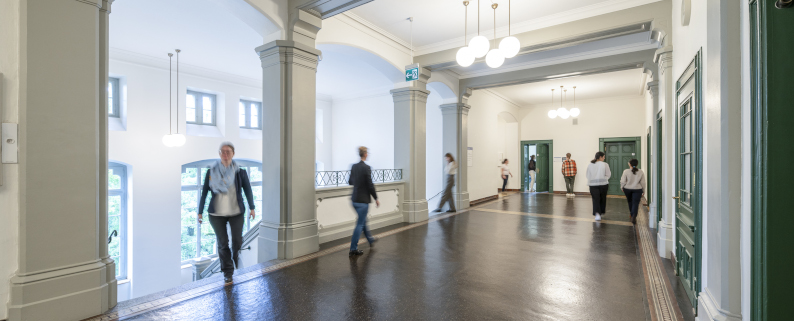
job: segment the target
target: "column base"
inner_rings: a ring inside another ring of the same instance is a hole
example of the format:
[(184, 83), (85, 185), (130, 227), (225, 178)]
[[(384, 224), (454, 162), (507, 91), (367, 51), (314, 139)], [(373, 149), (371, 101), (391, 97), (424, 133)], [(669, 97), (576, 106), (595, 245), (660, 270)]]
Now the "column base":
[(710, 321), (714, 320), (725, 321), (741, 321), (742, 317), (741, 314), (732, 313), (721, 308), (719, 306), (707, 288), (698, 295), (698, 311), (700, 312), (696, 318), (697, 321)]
[(428, 208), (428, 204), (427, 200), (419, 200), (411, 201), (407, 200), (403, 201), (403, 207), (402, 205), (404, 221), (410, 223), (414, 223), (428, 220), (429, 216)]
[(651, 204), (649, 207), (648, 215), (649, 227), (650, 228), (655, 229), (658, 223), (657, 218), (657, 208), (655, 205)]
[(659, 256), (665, 258), (670, 259), (673, 248), (673, 227), (665, 222), (660, 220), (657, 232), (657, 248)]
[(288, 224), (281, 224), (262, 221), (259, 228), (257, 262), (260, 263), (275, 259), (290, 259), (313, 253), (319, 251), (319, 243), (318, 222), (314, 220), (304, 222)]
[(113, 308), (117, 305), (118, 299), (117, 287), (118, 283), (116, 279), (115, 271), (116, 263), (113, 259), (108, 257), (101, 260), (105, 264), (106, 278), (106, 283), (109, 285), (108, 290), (108, 310)]
[(109, 310), (109, 292), (116, 293), (115, 282), (111, 284), (106, 282), (106, 264), (98, 260), (93, 262), (77, 266), (68, 267), (30, 275), (14, 275), (11, 279), (11, 284), (8, 311), (8, 320), (80, 320), (92, 317)]
[(469, 194), (468, 192), (464, 192), (462, 193), (454, 193), (453, 195), (455, 200), (456, 208), (456, 209), (460, 210), (464, 210), (469, 208), (470, 206), (470, 201)]

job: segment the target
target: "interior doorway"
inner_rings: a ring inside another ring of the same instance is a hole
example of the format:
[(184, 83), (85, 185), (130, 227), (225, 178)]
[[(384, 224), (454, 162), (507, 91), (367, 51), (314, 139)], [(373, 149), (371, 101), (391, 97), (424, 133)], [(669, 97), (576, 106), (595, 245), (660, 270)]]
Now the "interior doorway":
[(620, 187), (620, 181), (621, 175), (624, 170), (629, 168), (628, 162), (632, 159), (637, 159), (639, 162), (638, 166), (642, 169), (641, 150), (641, 136), (635, 137), (603, 138), (599, 139), (600, 150), (606, 154), (606, 161), (610, 168), (612, 174), (609, 180), (609, 186), (608, 195), (624, 195)]
[[(532, 190), (533, 184), (535, 192), (553, 192), (553, 176), (551, 172), (553, 161), (553, 140), (533, 140), (531, 141), (521, 141), (521, 151), (522, 155), (521, 160), (521, 191), (528, 191)], [(531, 181), (531, 176), (528, 169), (530, 159), (534, 154), (536, 168), (534, 181)]]

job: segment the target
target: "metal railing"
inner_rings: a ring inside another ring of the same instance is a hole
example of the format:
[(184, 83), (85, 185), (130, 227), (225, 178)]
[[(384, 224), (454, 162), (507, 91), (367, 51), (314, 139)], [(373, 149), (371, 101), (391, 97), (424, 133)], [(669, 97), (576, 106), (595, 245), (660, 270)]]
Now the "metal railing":
[[(315, 177), (315, 183), (316, 187), (340, 186), (348, 185), (351, 171), (317, 171)], [(397, 181), (402, 180), (402, 169), (380, 169), (378, 170), (372, 170), (372, 179), (374, 183)]]

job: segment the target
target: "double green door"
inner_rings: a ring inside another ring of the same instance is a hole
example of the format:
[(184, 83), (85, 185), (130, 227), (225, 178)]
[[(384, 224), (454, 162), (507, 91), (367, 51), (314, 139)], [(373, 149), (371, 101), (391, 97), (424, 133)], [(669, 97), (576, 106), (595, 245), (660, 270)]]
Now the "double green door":
[(604, 150), (606, 154), (606, 161), (610, 169), (612, 174), (609, 180), (609, 186), (608, 195), (624, 195), (620, 187), (620, 181), (623, 171), (629, 168), (628, 164), (631, 159), (638, 158), (637, 155), (638, 147), (635, 141), (625, 141), (623, 142), (608, 142), (604, 143)]
[(525, 186), (528, 181), (528, 164), (532, 155), (530, 152), (530, 146), (535, 146), (535, 152), (536, 170), (535, 181), (529, 184), (535, 184), (535, 192), (551, 192), (553, 184), (550, 171), (551, 165), (551, 155), (553, 148), (553, 143), (549, 140), (545, 141), (522, 141), (521, 145), (522, 151), (522, 171), (522, 190), (531, 190), (531, 186)]
[(537, 182), (536, 187), (536, 192), (549, 192), (549, 165), (548, 161), (549, 155), (549, 144), (538, 144), (537, 147), (536, 168), (536, 178)]

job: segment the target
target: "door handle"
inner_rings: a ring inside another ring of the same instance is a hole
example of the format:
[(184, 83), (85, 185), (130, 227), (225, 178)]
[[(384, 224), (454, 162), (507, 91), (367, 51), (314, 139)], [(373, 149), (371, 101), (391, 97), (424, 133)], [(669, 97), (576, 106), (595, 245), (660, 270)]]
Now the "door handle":
[(681, 198), (679, 197), (672, 197), (672, 198), (677, 200)]
[(793, 6), (794, 6), (794, 0), (778, 0), (777, 2), (776, 0), (775, 6), (776, 8), (781, 9), (789, 8)]

